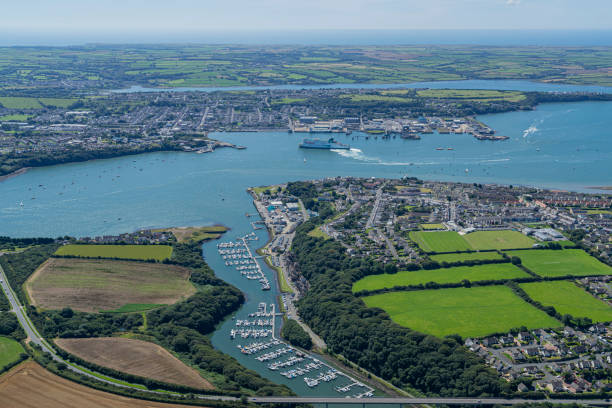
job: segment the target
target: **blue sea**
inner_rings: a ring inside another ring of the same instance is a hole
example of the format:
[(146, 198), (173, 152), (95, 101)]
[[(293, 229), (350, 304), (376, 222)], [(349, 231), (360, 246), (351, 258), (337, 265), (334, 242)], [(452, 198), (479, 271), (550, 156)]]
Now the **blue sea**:
[(470, 30), (322, 30), (262, 30), (221, 31), (217, 30), (184, 33), (156, 31), (126, 32), (48, 32), (0, 31), (0, 46), (55, 46), (78, 45), (89, 43), (124, 44), (161, 44), (176, 43), (269, 45), (276, 44), (311, 45), (476, 45), (503, 46), (612, 46), (612, 30), (484, 30), (480, 29)]

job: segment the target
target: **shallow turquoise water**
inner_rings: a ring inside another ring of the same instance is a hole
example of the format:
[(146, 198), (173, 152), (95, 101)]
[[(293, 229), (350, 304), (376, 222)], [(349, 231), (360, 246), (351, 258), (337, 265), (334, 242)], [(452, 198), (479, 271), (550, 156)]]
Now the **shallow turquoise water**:
[[(34, 169), (0, 183), (0, 234), (18, 237), (28, 236), (93, 235), (111, 234), (151, 227), (198, 225), (221, 223), (232, 228), (225, 236), (232, 240), (253, 230), (245, 213), (256, 212), (245, 188), (289, 181), (345, 175), (386, 177), (415, 176), (426, 179), (508, 183), (583, 190), (588, 186), (612, 185), (612, 143), (612, 103), (587, 103), (542, 104), (537, 110), (483, 116), (478, 118), (511, 139), (503, 142), (479, 141), (468, 135), (423, 135), (422, 140), (376, 139), (362, 135), (336, 135), (340, 141), (351, 144), (351, 151), (309, 151), (296, 148), (301, 136), (280, 132), (216, 134), (210, 136), (247, 146), (246, 150), (221, 149), (211, 154), (164, 152)], [(204, 256), (219, 276), (244, 291), (249, 299), (237, 318), (254, 311), (259, 302), (275, 303), (276, 289), (262, 293), (258, 283), (248, 281), (226, 266), (216, 252), (215, 242), (204, 245)], [(253, 360), (240, 354), (228, 334), (233, 322), (229, 320), (211, 337), (216, 347), (235, 356), (245, 365), (276, 381), (288, 383), (300, 394), (333, 395), (331, 387), (307, 388), (301, 380), (286, 380)], [(258, 244), (263, 245), (267, 238), (266, 232), (260, 230)], [(455, 150), (438, 151), (435, 147), (450, 147)], [(274, 274), (266, 269), (269, 279), (274, 281)]]

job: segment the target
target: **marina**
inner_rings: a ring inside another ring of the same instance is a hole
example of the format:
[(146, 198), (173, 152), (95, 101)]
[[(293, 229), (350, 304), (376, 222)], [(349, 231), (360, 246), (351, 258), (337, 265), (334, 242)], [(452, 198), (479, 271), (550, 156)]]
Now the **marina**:
[[(356, 380), (319, 359), (314, 355), (300, 350), (277, 338), (275, 334), (276, 316), (283, 313), (276, 313), (274, 304), (268, 304), (260, 302), (256, 312), (248, 313), (248, 319), (234, 319), (234, 328), (230, 329), (230, 337), (232, 341), (240, 340), (236, 347), (244, 355), (261, 365), (261, 368), (276, 373), (288, 380), (293, 381), (301, 379), (307, 388), (314, 389), (325, 383), (334, 384), (333, 393), (343, 394), (353, 398), (373, 397), (374, 389)], [(270, 340), (261, 341), (261, 337), (270, 337)], [(242, 341), (256, 340), (246, 344)]]
[(217, 244), (217, 249), (219, 254), (225, 262), (225, 266), (231, 266), (244, 277), (250, 280), (257, 280), (261, 285), (261, 290), (270, 290), (271, 286), (260, 265), (248, 246), (247, 241), (252, 240), (256, 240), (259, 238), (253, 233), (239, 238), (235, 241), (221, 243)]

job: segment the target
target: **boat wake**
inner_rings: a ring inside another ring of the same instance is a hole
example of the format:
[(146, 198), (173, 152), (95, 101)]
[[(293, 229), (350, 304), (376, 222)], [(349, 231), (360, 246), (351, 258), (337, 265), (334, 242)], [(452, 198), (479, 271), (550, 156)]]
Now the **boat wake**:
[(366, 164), (373, 164), (387, 166), (408, 166), (431, 165), (439, 165), (439, 162), (407, 162), (385, 161), (379, 158), (375, 157), (367, 156), (363, 153), (361, 149), (355, 148), (351, 148), (349, 149), (332, 149), (332, 151), (340, 155), (340, 156), (364, 162)]
[(362, 161), (368, 161), (377, 162), (379, 159), (368, 157), (363, 154), (362, 150), (357, 148), (352, 148), (348, 149), (332, 149), (332, 151), (340, 155), (340, 156), (349, 158)]

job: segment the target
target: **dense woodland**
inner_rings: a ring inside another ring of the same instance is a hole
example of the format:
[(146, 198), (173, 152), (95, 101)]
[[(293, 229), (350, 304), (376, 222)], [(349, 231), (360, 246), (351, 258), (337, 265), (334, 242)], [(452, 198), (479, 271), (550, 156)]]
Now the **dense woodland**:
[(366, 260), (354, 259), (347, 256), (343, 247), (337, 242), (308, 236), (307, 232), (316, 227), (317, 219), (313, 219), (298, 227), (291, 254), (299, 265), (301, 272), (310, 283), (310, 289), (299, 303), (299, 314), (326, 342), (331, 352), (340, 354), (368, 370), (400, 387), (411, 387), (429, 395), (460, 396), (477, 396), (500, 395), (511, 387), (503, 383), (495, 371), (485, 366), (481, 358), (467, 350), (458, 336), (452, 336), (442, 339), (420, 333), (400, 326), (391, 321), (388, 315), (380, 309), (370, 309), (351, 293), (352, 283), (363, 276), (371, 274), (371, 270), (378, 266)]
[(299, 347), (306, 349), (310, 349), (312, 346), (312, 341), (308, 333), (294, 320), (288, 319), (283, 325), (281, 333), (282, 336), (293, 345)]

